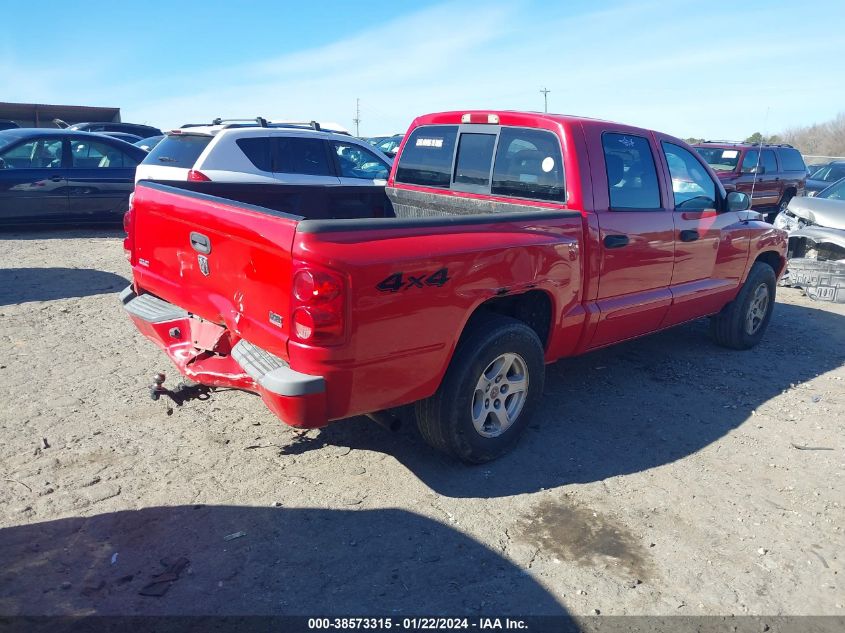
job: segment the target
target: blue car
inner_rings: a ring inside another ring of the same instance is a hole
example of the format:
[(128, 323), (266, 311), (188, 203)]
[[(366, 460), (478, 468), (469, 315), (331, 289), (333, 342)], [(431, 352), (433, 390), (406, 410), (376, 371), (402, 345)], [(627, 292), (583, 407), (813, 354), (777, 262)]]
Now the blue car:
[(805, 188), (807, 196), (811, 196), (820, 192), (835, 182), (845, 177), (845, 161), (834, 161), (816, 170), (807, 178)]
[(20, 226), (42, 224), (56, 224), (67, 225), (119, 223), (128, 207), (128, 197), (134, 187), (135, 167), (148, 154), (143, 149), (118, 139), (98, 134), (67, 129), (20, 128), (0, 131), (0, 226)]

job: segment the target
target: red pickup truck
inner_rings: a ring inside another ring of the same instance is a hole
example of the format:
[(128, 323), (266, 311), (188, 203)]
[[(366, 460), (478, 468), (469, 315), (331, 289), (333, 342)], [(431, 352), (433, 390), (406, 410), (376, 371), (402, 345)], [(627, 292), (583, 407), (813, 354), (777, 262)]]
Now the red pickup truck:
[(139, 182), (126, 221), (126, 242), (134, 278), (120, 298), (138, 329), (165, 351), (182, 374), (202, 384), (255, 391), (281, 420), (294, 427), (313, 428), (360, 414), (375, 414), (414, 402), (420, 433), (435, 447), (471, 464), (491, 460), (511, 448), (542, 396), (545, 364), (709, 315), (716, 342), (740, 350), (759, 343), (772, 313), (777, 279), (785, 269), (786, 233), (763, 222), (740, 191), (727, 194), (710, 167), (685, 142), (661, 133), (609, 122), (538, 113), (472, 111), (432, 114), (416, 118), (404, 140), (385, 190), (392, 204), (353, 204), (355, 193), (333, 199), (313, 215), (302, 203), (293, 213), (248, 203), (237, 191), (224, 197), (152, 182)]

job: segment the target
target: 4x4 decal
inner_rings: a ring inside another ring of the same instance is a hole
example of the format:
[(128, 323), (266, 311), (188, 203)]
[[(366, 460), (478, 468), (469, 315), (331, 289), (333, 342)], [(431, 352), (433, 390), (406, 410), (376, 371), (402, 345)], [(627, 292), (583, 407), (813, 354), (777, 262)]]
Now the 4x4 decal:
[(447, 268), (442, 268), (432, 273), (425, 273), (409, 275), (405, 276), (405, 273), (401, 272), (392, 274), (376, 285), (377, 289), (384, 292), (397, 292), (401, 290), (407, 290), (411, 288), (423, 288), (426, 286), (432, 286), (441, 287), (449, 280)]

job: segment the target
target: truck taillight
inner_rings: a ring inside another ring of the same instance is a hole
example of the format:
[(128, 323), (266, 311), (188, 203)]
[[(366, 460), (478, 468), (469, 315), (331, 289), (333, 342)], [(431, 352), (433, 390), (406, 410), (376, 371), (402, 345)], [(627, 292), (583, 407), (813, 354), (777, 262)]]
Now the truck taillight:
[(345, 283), (343, 278), (336, 273), (321, 269), (314, 268), (309, 265), (296, 271), (293, 281), (291, 320), (291, 334), (300, 341), (317, 344), (330, 344), (338, 342), (343, 337), (345, 330)]
[(212, 180), (200, 171), (191, 169), (187, 175), (187, 181), (198, 182), (209, 182)]
[(123, 217), (123, 228), (126, 234), (126, 236), (123, 241), (123, 246), (127, 260), (131, 261), (132, 241), (133, 205), (135, 192), (131, 192), (129, 196), (128, 208)]

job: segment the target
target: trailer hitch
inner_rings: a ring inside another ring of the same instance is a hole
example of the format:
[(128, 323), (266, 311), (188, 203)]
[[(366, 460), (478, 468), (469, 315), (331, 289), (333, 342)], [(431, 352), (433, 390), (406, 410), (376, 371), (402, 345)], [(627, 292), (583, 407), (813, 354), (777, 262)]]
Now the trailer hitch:
[(186, 380), (179, 383), (176, 388), (172, 390), (163, 386), (166, 379), (166, 373), (160, 372), (153, 375), (153, 383), (149, 388), (151, 400), (158, 401), (165, 395), (166, 410), (168, 415), (172, 414), (173, 409), (170, 405), (171, 402), (178, 407), (191, 400), (208, 400), (212, 391), (212, 387)]

